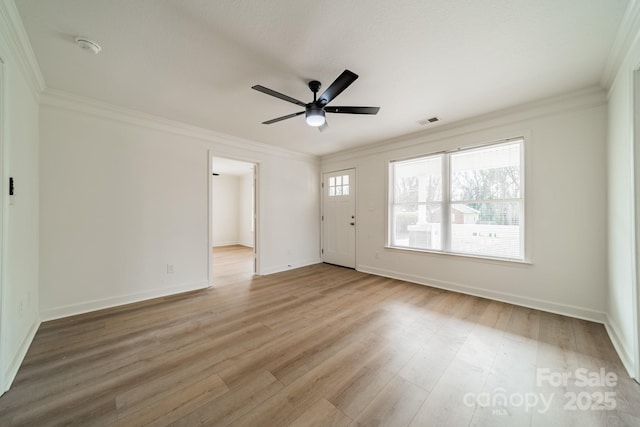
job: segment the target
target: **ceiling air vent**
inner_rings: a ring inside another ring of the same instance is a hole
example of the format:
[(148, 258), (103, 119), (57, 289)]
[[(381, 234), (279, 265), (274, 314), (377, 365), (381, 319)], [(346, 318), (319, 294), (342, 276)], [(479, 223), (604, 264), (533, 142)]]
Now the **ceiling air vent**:
[(437, 117), (431, 117), (431, 118), (420, 120), (417, 122), (422, 126), (423, 126), (434, 123), (439, 121), (439, 118)]

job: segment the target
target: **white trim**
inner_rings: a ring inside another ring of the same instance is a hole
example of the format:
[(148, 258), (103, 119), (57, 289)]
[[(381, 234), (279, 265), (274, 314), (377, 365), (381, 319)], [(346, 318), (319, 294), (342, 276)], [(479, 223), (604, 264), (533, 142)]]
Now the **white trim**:
[[(255, 152), (308, 162), (314, 164), (318, 164), (320, 159), (316, 156), (308, 155), (218, 132), (134, 110), (110, 104), (52, 89), (46, 89), (41, 96), (41, 106), (54, 107), (101, 118), (130, 124), (160, 131), (198, 139), (237, 150), (239, 148)], [(216, 152), (215, 156), (224, 157), (230, 157)]]
[(260, 274), (263, 275), (268, 275), (299, 268), (317, 264), (322, 263), (322, 260), (319, 258), (313, 258), (311, 259), (304, 260), (295, 264), (287, 265), (280, 265), (271, 267), (263, 270)]
[(5, 296), (4, 289), (6, 266), (7, 266), (4, 248), (6, 247), (5, 238), (6, 234), (6, 208), (8, 201), (5, 188), (7, 181), (5, 176), (6, 166), (6, 159), (5, 144), (4, 144), (6, 128), (4, 124), (4, 117), (6, 109), (6, 98), (4, 89), (5, 85), (4, 81), (5, 77), (4, 62), (0, 57), (0, 396), (9, 386), (12, 381), (5, 381), (5, 364), (4, 355), (6, 347), (5, 339), (6, 335), (6, 321), (4, 315), (8, 312), (4, 306)]
[[(209, 186), (207, 198), (208, 210), (208, 228), (209, 232), (208, 245), (208, 278), (210, 285), (214, 285), (213, 274), (213, 257), (212, 248), (235, 245), (240, 245), (253, 248), (253, 273), (257, 275), (261, 274), (260, 266), (261, 252), (259, 233), (260, 228), (259, 224), (260, 220), (260, 180), (259, 176), (260, 162), (256, 160), (234, 156), (229, 156), (216, 150), (208, 150), (208, 180)], [(253, 243), (238, 241), (222, 241), (214, 242), (213, 237), (212, 225), (213, 219), (213, 158), (216, 157), (245, 162), (253, 165), (253, 212), (252, 212), (254, 224), (253, 235)]]
[(619, 332), (619, 328), (612, 322), (610, 317), (606, 314), (605, 318), (604, 325), (608, 335), (614, 347), (630, 377), (634, 378), (634, 367), (633, 358), (624, 343)]
[(80, 303), (50, 308), (42, 311), (41, 316), (42, 321), (47, 321), (95, 311), (156, 298), (173, 295), (196, 290), (205, 289), (209, 287), (208, 281), (200, 281), (163, 288), (139, 292), (126, 295), (111, 297), (88, 301)]
[(208, 233), (207, 246), (207, 276), (210, 287), (213, 285), (213, 248), (215, 245), (213, 241), (213, 209), (212, 204), (213, 182), (213, 155), (212, 150), (207, 150), (208, 161), (207, 162), (207, 210), (208, 214), (207, 229)]
[(261, 167), (259, 162), (255, 162), (253, 170), (253, 194), (254, 198), (253, 211), (254, 230), (253, 237), (254, 270), (254, 274), (258, 275), (262, 274), (261, 266), (262, 254), (262, 238), (260, 234), (262, 229), (260, 221), (261, 217), (260, 213), (261, 211), (261, 184), (260, 173)]
[(576, 306), (558, 303), (540, 299), (522, 296), (510, 293), (488, 290), (467, 285), (433, 279), (425, 277), (363, 265), (358, 265), (357, 270), (362, 272), (396, 279), (451, 291), (480, 297), (548, 312), (596, 322), (603, 323), (605, 319), (605, 313), (594, 310)]
[(442, 200), (440, 201), (441, 219), (440, 227), (441, 235), (441, 252), (446, 253), (454, 253), (451, 249), (453, 231), (451, 221), (451, 167), (451, 152), (441, 154), (441, 158), (440, 167), (441, 165), (442, 193)]
[[(525, 239), (526, 211), (525, 188), (525, 143), (526, 137), (523, 135), (485, 144), (475, 144), (471, 146), (461, 145), (451, 150), (445, 150), (419, 156), (402, 157), (389, 160), (387, 169), (391, 176), (388, 181), (387, 212), (386, 233), (387, 237), (386, 248), (421, 252), (446, 254), (529, 263), (529, 258), (526, 252)], [(521, 216), (519, 218), (520, 243), (519, 247), (521, 258), (502, 257), (470, 252), (457, 252), (452, 249), (452, 234), (453, 226), (451, 218), (452, 206), (456, 204), (468, 204), (471, 203), (519, 203)], [(478, 152), (498, 147), (503, 147), (517, 144), (520, 155), (520, 191), (521, 197), (516, 198), (477, 200), (452, 200), (451, 187), (451, 178), (452, 158), (461, 153)], [(395, 220), (393, 213), (396, 207), (410, 204), (425, 205), (440, 205), (441, 215), (440, 229), (441, 235), (440, 245), (441, 249), (430, 249), (393, 244), (392, 238), (395, 234)], [(441, 188), (442, 200), (430, 202), (395, 202), (396, 171), (394, 167), (420, 160), (437, 159), (439, 156), (441, 160), (440, 164), (442, 183)]]
[(3, 33), (9, 37), (8, 43), (13, 50), (23, 74), (27, 77), (27, 81), (34, 97), (37, 101), (40, 94), (46, 87), (37, 59), (34, 53), (27, 34), (17, 9), (13, 0), (2, 0), (0, 3), (0, 28), (7, 29)]
[(631, 293), (632, 297), (633, 335), (632, 339), (633, 351), (632, 359), (633, 367), (631, 376), (640, 380), (640, 273), (640, 269), (638, 256), (640, 253), (640, 117), (637, 116), (640, 112), (640, 71), (634, 70), (632, 73), (632, 100), (631, 111), (632, 115), (631, 132), (632, 141), (631, 142), (632, 160), (631, 175), (632, 200), (631, 207), (633, 220), (631, 223), (633, 243), (631, 248), (632, 258), (632, 284)]
[(8, 390), (13, 382), (32, 342), (41, 323), (39, 320), (32, 324), (28, 332), (23, 339), (16, 353), (7, 369), (3, 373), (5, 376), (5, 380), (2, 386), (1, 394)]
[(623, 63), (624, 63), (632, 45), (640, 33), (640, 0), (630, 0), (619, 27), (613, 44), (610, 50), (610, 54), (606, 62), (605, 68), (600, 81), (603, 87), (610, 88), (613, 84)]
[(234, 241), (213, 242), (212, 246), (213, 248), (220, 247), (232, 246), (236, 245), (240, 245), (249, 247), (253, 247), (253, 246), (242, 242), (238, 240), (234, 240)]
[(588, 88), (557, 96), (493, 112), (430, 129), (364, 146), (329, 154), (321, 157), (323, 163), (356, 159), (366, 156), (393, 151), (403, 148), (418, 146), (455, 137), (503, 126), (512, 126), (523, 121), (547, 116), (551, 116), (560, 112), (577, 111), (607, 104), (607, 93), (599, 86), (593, 86)]

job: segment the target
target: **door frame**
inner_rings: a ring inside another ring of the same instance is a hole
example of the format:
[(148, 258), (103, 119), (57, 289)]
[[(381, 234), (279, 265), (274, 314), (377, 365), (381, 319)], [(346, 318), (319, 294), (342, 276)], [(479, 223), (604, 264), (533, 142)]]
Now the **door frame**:
[(640, 63), (633, 69), (632, 80), (632, 121), (631, 125), (632, 139), (632, 156), (633, 192), (634, 198), (633, 202), (634, 218), (633, 224), (634, 230), (633, 236), (635, 241), (633, 247), (633, 260), (632, 265), (634, 270), (633, 275), (632, 298), (632, 314), (634, 318), (633, 351), (633, 375), (636, 381), (640, 382), (640, 116)]
[(348, 166), (329, 170), (322, 170), (320, 173), (320, 191), (321, 195), (320, 206), (320, 216), (321, 220), (320, 233), (320, 247), (321, 245), (320, 258), (324, 264), (324, 214), (325, 202), (324, 179), (324, 175), (334, 173), (350, 170), (354, 170), (355, 184), (353, 187), (354, 195), (354, 209), (356, 220), (354, 234), (355, 232), (354, 253), (354, 270), (357, 270), (358, 264), (358, 253), (357, 249), (358, 243), (358, 225), (359, 221), (358, 202), (358, 188), (359, 183), (358, 168), (355, 166)]
[(209, 286), (215, 286), (213, 278), (213, 235), (212, 230), (213, 210), (212, 206), (213, 198), (213, 158), (216, 157), (240, 161), (253, 164), (253, 249), (253, 258), (254, 256), (253, 271), (253, 275), (261, 275), (261, 262), (260, 227), (260, 163), (254, 160), (232, 156), (209, 149), (207, 152), (208, 157), (207, 166), (207, 216), (208, 220), (207, 224), (208, 240), (207, 248), (208, 272), (207, 271)]
[(0, 184), (0, 289), (0, 397), (6, 390), (7, 385), (5, 382), (6, 361), (4, 355), (6, 332), (7, 325), (4, 316), (7, 311), (5, 307), (5, 290), (6, 258), (5, 249), (6, 245), (5, 240), (7, 224), (7, 206), (9, 201), (7, 197), (6, 187), (8, 180), (5, 174), (7, 170), (7, 158), (5, 148), (6, 121), (5, 118), (6, 104), (5, 81), (5, 63), (0, 56)]

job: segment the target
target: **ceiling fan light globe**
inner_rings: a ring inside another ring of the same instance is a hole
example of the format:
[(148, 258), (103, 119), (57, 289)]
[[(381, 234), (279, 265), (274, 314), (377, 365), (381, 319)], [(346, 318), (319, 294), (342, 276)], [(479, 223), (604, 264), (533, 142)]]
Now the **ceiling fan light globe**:
[(324, 124), (326, 120), (324, 111), (320, 109), (309, 109), (305, 115), (306, 121), (309, 126), (315, 127), (319, 127)]

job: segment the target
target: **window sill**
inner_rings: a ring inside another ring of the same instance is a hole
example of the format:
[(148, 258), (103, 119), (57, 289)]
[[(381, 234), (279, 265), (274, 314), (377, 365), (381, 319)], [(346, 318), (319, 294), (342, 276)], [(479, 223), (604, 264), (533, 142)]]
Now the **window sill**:
[(524, 260), (504, 258), (484, 256), (460, 253), (444, 252), (440, 251), (407, 247), (385, 245), (385, 249), (393, 251), (419, 253), (427, 255), (433, 255), (443, 257), (447, 257), (460, 258), (472, 261), (495, 264), (510, 265), (532, 266), (533, 262), (529, 259), (524, 259)]

